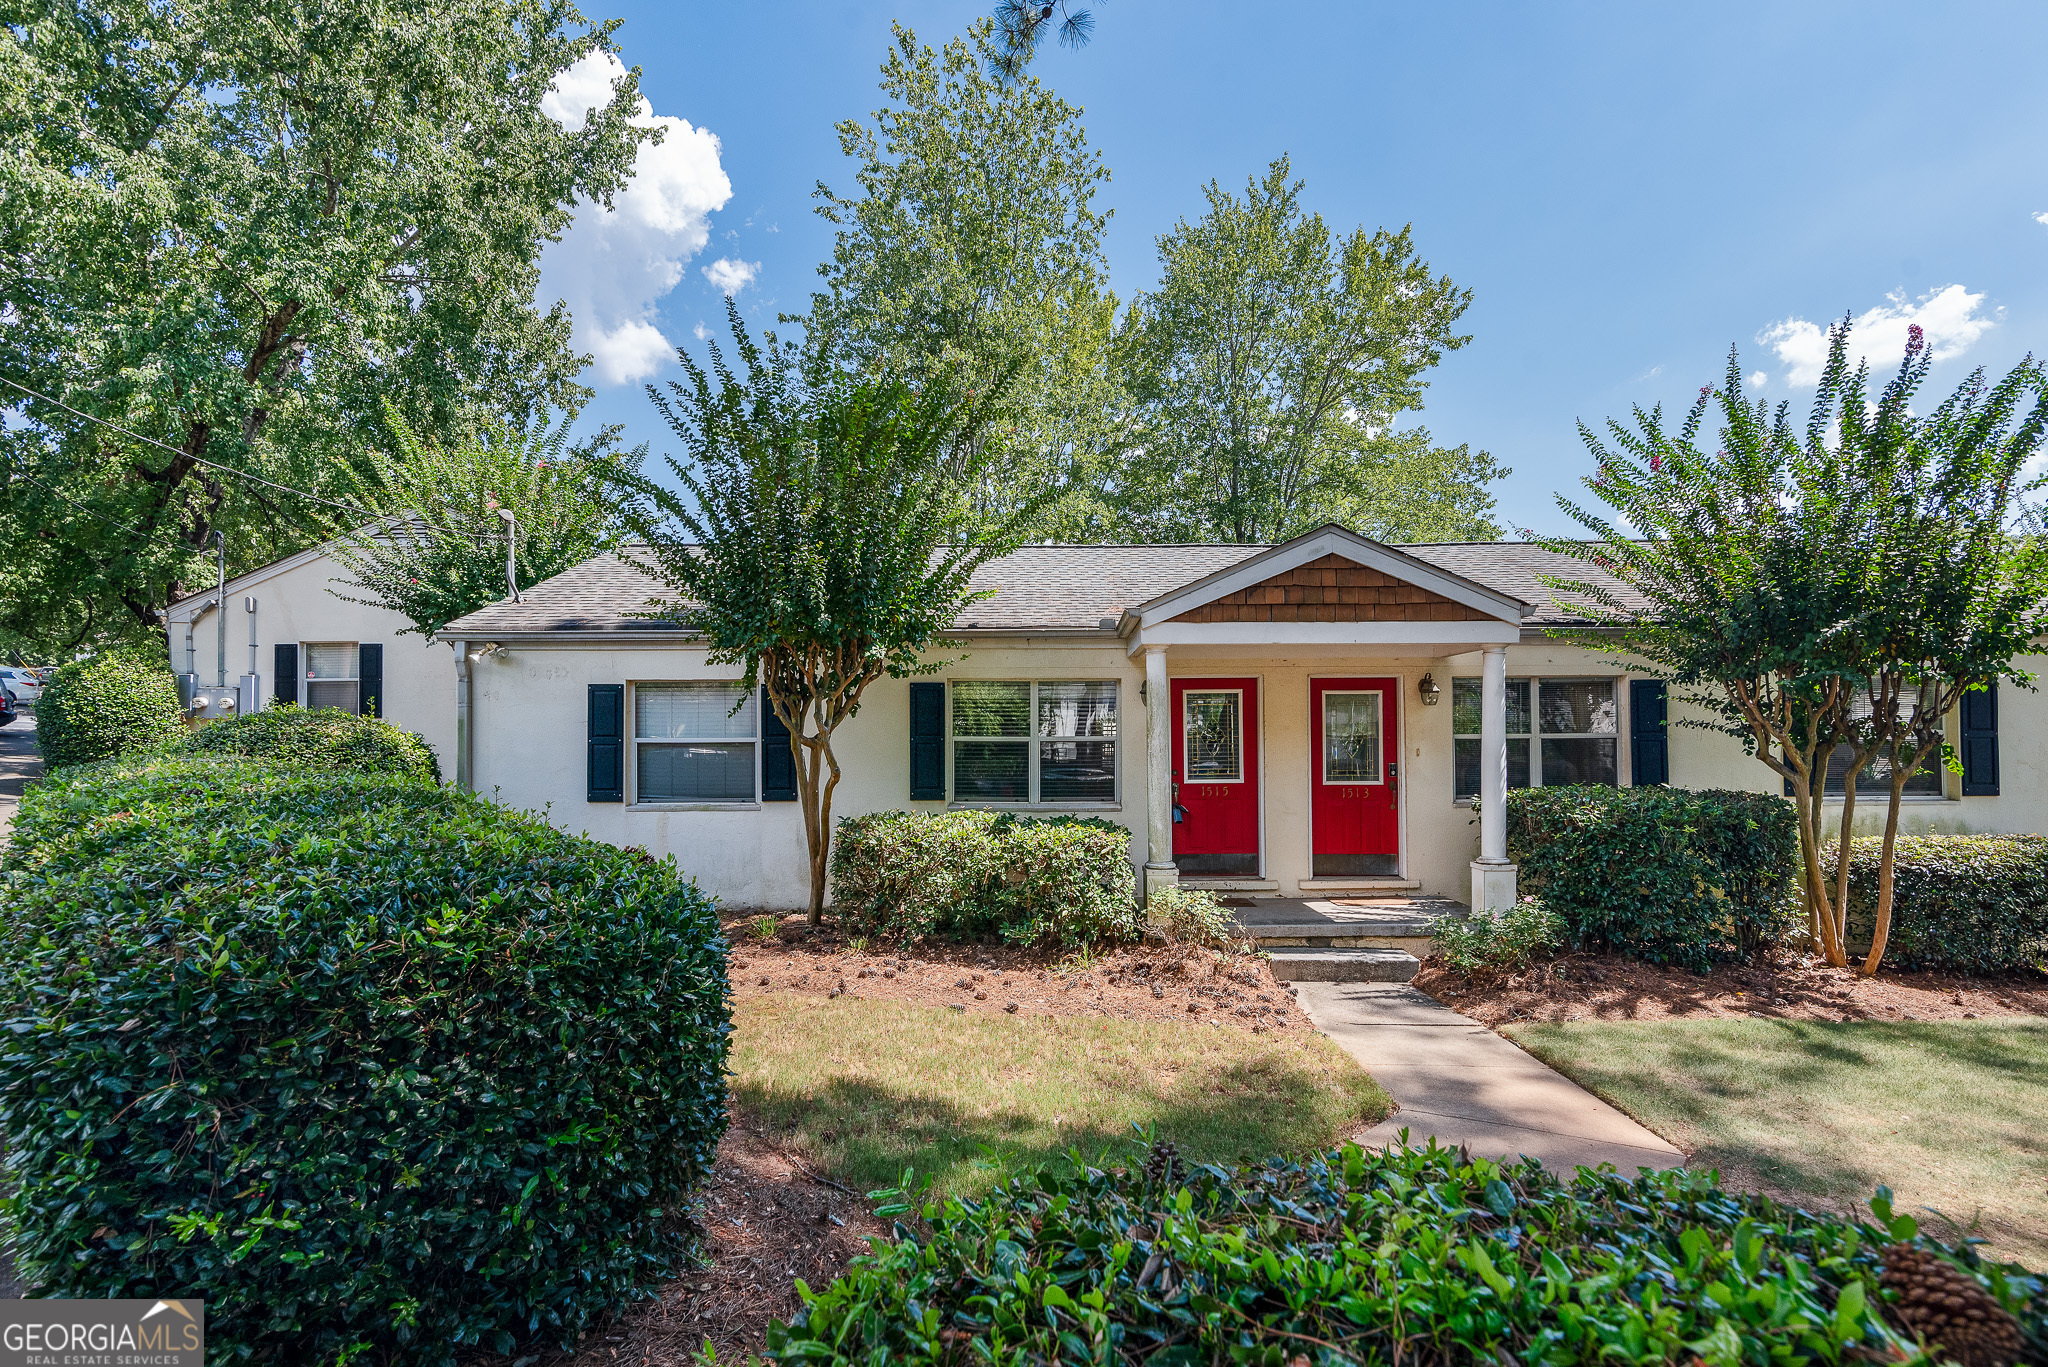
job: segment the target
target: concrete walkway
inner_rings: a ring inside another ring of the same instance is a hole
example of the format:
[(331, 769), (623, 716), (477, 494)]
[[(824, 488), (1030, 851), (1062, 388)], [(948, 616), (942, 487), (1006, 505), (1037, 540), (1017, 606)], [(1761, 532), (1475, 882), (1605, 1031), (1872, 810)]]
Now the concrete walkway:
[(1447, 1145), (1468, 1144), (1473, 1154), (1494, 1158), (1527, 1155), (1560, 1172), (1607, 1162), (1629, 1175), (1639, 1167), (1667, 1168), (1684, 1164), (1684, 1155), (1672, 1145), (1492, 1031), (1404, 983), (1304, 982), (1297, 984), (1299, 1002), (1316, 1026), (1354, 1057), (1398, 1103), (1398, 1110), (1363, 1138), (1374, 1147), (1393, 1142), (1405, 1127), (1412, 1143), (1423, 1144), (1431, 1135)]
[(34, 718), (24, 711), (12, 725), (0, 730), (0, 848), (4, 848), (9, 838), (14, 811), (26, 783), (42, 774), (43, 765), (36, 743)]

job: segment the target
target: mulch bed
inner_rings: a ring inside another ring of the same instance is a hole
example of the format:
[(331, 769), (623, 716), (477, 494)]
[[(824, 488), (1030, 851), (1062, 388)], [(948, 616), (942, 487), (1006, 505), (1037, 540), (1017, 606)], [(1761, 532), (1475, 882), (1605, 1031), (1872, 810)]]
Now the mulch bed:
[(1492, 1027), (1517, 1021), (1638, 1020), (1750, 1017), (1837, 1021), (1930, 1021), (2048, 1015), (2048, 979), (2037, 973), (1981, 978), (1945, 974), (1880, 972), (1874, 979), (1830, 966), (1817, 955), (1786, 952), (1762, 963), (1722, 965), (1706, 975), (1597, 955), (1565, 955), (1521, 973), (1493, 977), (1460, 973), (1427, 959), (1414, 984), (1447, 1005)]

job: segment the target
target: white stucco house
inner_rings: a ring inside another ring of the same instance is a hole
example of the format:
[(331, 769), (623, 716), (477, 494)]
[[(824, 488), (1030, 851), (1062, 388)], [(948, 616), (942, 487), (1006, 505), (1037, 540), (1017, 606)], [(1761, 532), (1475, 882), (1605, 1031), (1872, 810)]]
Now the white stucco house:
[[(1410, 890), (1498, 907), (1514, 895), (1501, 818), (1504, 787), (1581, 782), (1775, 790), (1781, 781), (1730, 738), (1680, 725), (1661, 683), (1546, 633), (1569, 621), (1538, 576), (1586, 577), (1587, 567), (1520, 542), (1387, 546), (1331, 526), (1281, 545), (1038, 546), (988, 564), (975, 581), (993, 595), (968, 609), (933, 676), (877, 682), (835, 743), (843, 771), (834, 814), (992, 805), (1028, 814), (1087, 813), (1127, 826), (1146, 887), (1174, 880), (1244, 893), (1295, 896)], [(433, 646), (396, 636), (392, 615), (333, 601), (314, 558), (230, 582), (228, 595), (257, 594), (276, 662), (292, 659), (308, 704), (347, 705), (333, 672), (348, 646), (383, 642), (382, 715), (429, 738), (456, 779), (573, 831), (670, 855), (730, 907), (790, 909), (807, 900), (805, 847), (785, 733), (758, 697), (737, 698), (734, 669), (711, 666), (688, 633), (636, 617), (659, 590), (630, 553), (602, 556), (448, 625)], [(1973, 698), (1952, 722), (1965, 771), (1915, 778), (1909, 824), (1915, 830), (2047, 831), (2048, 706), (2039, 693), (2009, 688)], [(183, 645), (173, 609), (174, 660)]]

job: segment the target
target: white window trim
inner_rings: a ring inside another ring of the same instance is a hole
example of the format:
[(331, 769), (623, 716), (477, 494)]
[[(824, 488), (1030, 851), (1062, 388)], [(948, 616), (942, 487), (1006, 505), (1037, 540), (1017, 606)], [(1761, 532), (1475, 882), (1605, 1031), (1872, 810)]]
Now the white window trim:
[[(361, 642), (325, 641), (300, 641), (298, 646), (302, 677), (298, 681), (301, 709), (314, 711), (311, 699), (313, 685), (348, 683), (353, 686), (352, 704), (346, 711), (353, 715), (362, 715), (361, 672)], [(338, 647), (344, 650), (350, 672), (345, 676), (314, 677), (311, 672), (312, 648), (317, 647)]]
[[(1525, 681), (1530, 685), (1527, 714), (1530, 730), (1506, 733), (1506, 741), (1525, 740), (1529, 743), (1530, 788), (1545, 787), (1542, 775), (1542, 741), (1547, 740), (1604, 739), (1614, 741), (1616, 787), (1628, 786), (1624, 783), (1626, 750), (1621, 743), (1625, 730), (1622, 708), (1626, 689), (1622, 686), (1630, 676), (1618, 675), (1612, 676), (1575, 674), (1554, 676), (1511, 676), (1506, 682)], [(1542, 729), (1540, 692), (1544, 684), (1565, 684), (1582, 682), (1608, 682), (1613, 684), (1616, 724), (1612, 732), (1547, 732)], [(1457, 741), (1482, 739), (1478, 733), (1453, 731), (1453, 802), (1455, 806), (1471, 806), (1476, 796), (1455, 793)], [(1478, 676), (1453, 676), (1453, 707), (1457, 682)]]
[(1191, 774), (1183, 774), (1182, 781), (1191, 786), (1198, 784), (1205, 785), (1241, 784), (1247, 782), (1244, 732), (1247, 721), (1244, 704), (1244, 690), (1240, 688), (1184, 688), (1181, 693), (1180, 731), (1184, 767), (1186, 763), (1187, 711), (1188, 699), (1192, 696), (1206, 696), (1231, 695), (1237, 698), (1236, 714), (1238, 725), (1237, 760), (1238, 772), (1234, 778), (1195, 777)]
[[(1122, 810), (1122, 776), (1124, 760), (1123, 688), (1119, 678), (1066, 677), (1041, 679), (991, 678), (946, 679), (944, 728), (946, 733), (947, 810), (1003, 810), (1037, 812), (1110, 812)], [(1027, 795), (1040, 793), (1041, 742), (1064, 739), (1114, 741), (1115, 759), (1112, 767), (1113, 799), (1106, 801), (1009, 801), (963, 798), (957, 795), (958, 770), (955, 746), (958, 741), (1024, 744), (1027, 754)], [(1116, 690), (1117, 735), (1104, 737), (1074, 737), (1042, 736), (1037, 733), (1040, 684), (1065, 684), (1069, 683), (1110, 683)], [(954, 685), (959, 684), (1028, 684), (1027, 734), (1021, 737), (956, 736), (953, 725)]]
[(753, 799), (728, 802), (641, 800), (639, 794), (640, 753), (643, 743), (670, 744), (690, 741), (691, 737), (641, 737), (638, 733), (637, 691), (640, 687), (685, 684), (726, 687), (737, 693), (739, 680), (703, 679), (649, 679), (629, 682), (624, 702), (631, 759), (629, 797), (624, 809), (630, 812), (678, 812), (693, 811), (716, 812), (750, 811), (762, 809), (762, 725), (758, 697), (754, 709), (755, 728), (751, 737), (729, 736), (696, 738), (708, 743), (750, 744), (753, 752)]
[[(1384, 721), (1385, 691), (1380, 689), (1326, 689), (1319, 695), (1324, 704), (1319, 729), (1323, 742), (1318, 759), (1321, 786), (1386, 786), (1389, 763)], [(1378, 735), (1378, 765), (1379, 777), (1371, 779), (1355, 779), (1335, 780), (1328, 777), (1328, 721), (1327, 700), (1332, 697), (1370, 697), (1378, 699), (1381, 723)]]

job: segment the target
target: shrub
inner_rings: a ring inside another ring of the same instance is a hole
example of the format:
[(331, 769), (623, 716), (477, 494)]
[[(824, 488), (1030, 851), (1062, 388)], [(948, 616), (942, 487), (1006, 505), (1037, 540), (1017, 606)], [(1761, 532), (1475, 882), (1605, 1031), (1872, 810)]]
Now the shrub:
[[(2048, 838), (2039, 835), (1899, 836), (1894, 853), (1894, 901), (1886, 958), (1894, 967), (1986, 973), (2029, 968), (2048, 970)], [(1864, 838), (1851, 841), (1850, 892), (1847, 908), (1851, 935), (1867, 946), (1874, 925), (1881, 838)]]
[(1177, 942), (1218, 949), (1228, 948), (1246, 939), (1243, 931), (1214, 893), (1208, 890), (1170, 885), (1148, 895), (1145, 911), (1146, 921)]
[(713, 905), (664, 861), (574, 836), (471, 795), (391, 774), (313, 774), (250, 759), (171, 755), (65, 771), (28, 793), (19, 812), (23, 837), (0, 868), (5, 1053), (0, 1053), (0, 1131), (7, 1135), (11, 1193), (0, 1203), (21, 1277), (39, 1296), (127, 1298), (201, 1292), (221, 1360), (451, 1362), (474, 1345), (503, 1351), (536, 1337), (569, 1346), (582, 1326), (681, 1262), (681, 1201), (707, 1169), (724, 1124), (727, 1033), (723, 950)]
[(184, 747), (196, 753), (218, 753), (267, 758), (312, 772), (390, 773), (411, 776), (438, 783), (441, 777), (437, 756), (422, 738), (374, 717), (360, 716), (332, 708), (309, 710), (282, 703), (264, 710), (209, 723), (192, 734)]
[[(1156, 1150), (1144, 1173), (1049, 1167), (1013, 1179), (979, 1200), (952, 1198), (922, 1210), (929, 1229), (898, 1234), (806, 1302), (792, 1326), (771, 1325), (767, 1346), (778, 1361), (937, 1363), (1012, 1362), (1313, 1363), (1782, 1364), (1919, 1360), (1914, 1340), (1887, 1325), (1878, 1278), (1888, 1247), (1906, 1241), (1941, 1258), (2020, 1318), (2039, 1352), (2048, 1315), (2040, 1278), (1922, 1238), (1880, 1189), (1875, 1222), (1847, 1222), (1720, 1190), (1712, 1174), (1681, 1169), (1629, 1177), (1583, 1170), (1569, 1183), (1535, 1165), (1466, 1161), (1432, 1143), (1428, 1149), (1346, 1147), (1305, 1161), (1173, 1171)], [(909, 1214), (901, 1198), (882, 1211)]]
[(831, 870), (834, 909), (851, 928), (896, 940), (1000, 938), (1014, 944), (1078, 945), (1132, 938), (1136, 933), (1135, 879), (1126, 828), (1097, 818), (1021, 818), (1008, 813), (969, 810), (939, 813), (885, 812), (842, 819), (835, 836)]
[(1540, 954), (1561, 948), (1568, 932), (1560, 917), (1529, 895), (1501, 914), (1476, 911), (1467, 917), (1441, 919), (1433, 925), (1431, 954), (1451, 969), (1473, 973), (1499, 973), (1528, 968)]
[(1789, 898), (1795, 886), (1797, 843), (1795, 815), (1789, 805), (1770, 795), (1731, 791), (1575, 786), (1512, 790), (1507, 801), (1509, 856), (1519, 864), (1521, 885), (1560, 917), (1576, 947), (1705, 970), (1719, 957), (1755, 954), (1784, 935), (1792, 922)]
[(64, 665), (47, 684), (37, 708), (37, 743), (49, 767), (77, 765), (143, 751), (187, 734), (175, 683), (165, 664), (136, 653), (111, 652)]

